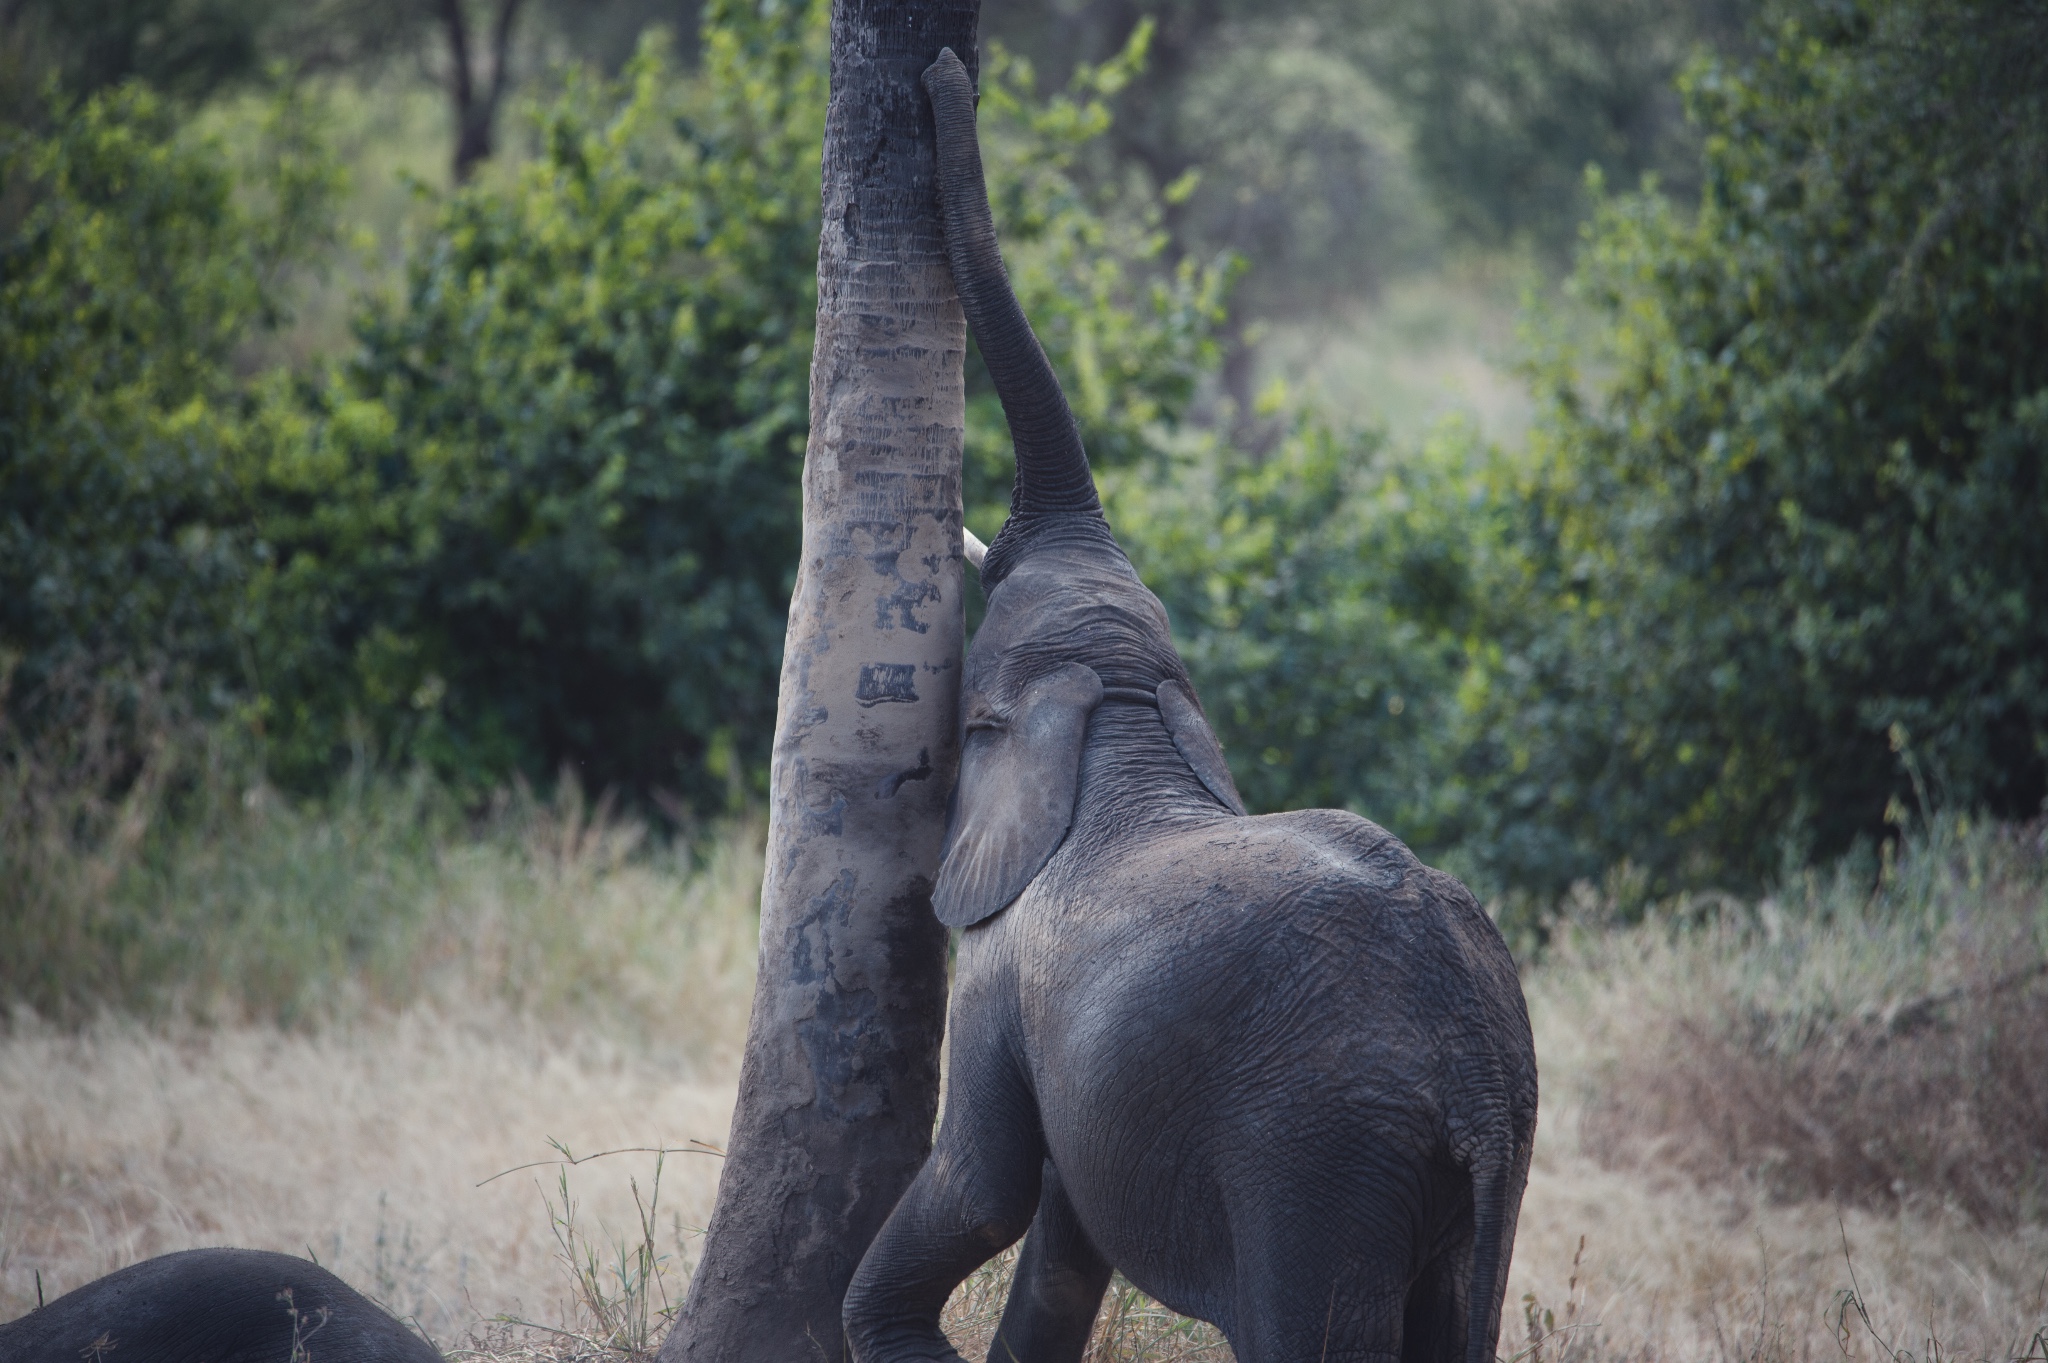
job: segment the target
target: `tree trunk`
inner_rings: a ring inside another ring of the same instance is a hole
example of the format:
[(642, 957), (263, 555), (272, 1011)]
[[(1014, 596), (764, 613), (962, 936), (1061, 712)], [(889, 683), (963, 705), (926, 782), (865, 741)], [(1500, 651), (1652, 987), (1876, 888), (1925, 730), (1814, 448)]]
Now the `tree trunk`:
[(934, 132), (919, 75), (945, 46), (974, 66), (978, 0), (835, 0), (809, 438), (803, 478), (803, 555), (790, 612), (773, 757), (759, 973), (730, 1144), (702, 1259), (659, 1363), (774, 1363), (846, 1357), (839, 1315), (845, 1287), (872, 1237), (926, 1156), (935, 1115), (945, 990), (945, 934), (929, 907), (957, 760), (959, 672), (963, 649), (960, 476), (965, 328), (945, 255), (934, 192)]
[(450, 55), (448, 86), (455, 122), (455, 146), (452, 161), (454, 181), (465, 184), (478, 164), (493, 153), (495, 117), (508, 87), (511, 43), (521, 0), (499, 0), (491, 34), (491, 68), (488, 82), (482, 79), (468, 29), (463, 0), (440, 0), (439, 12)]

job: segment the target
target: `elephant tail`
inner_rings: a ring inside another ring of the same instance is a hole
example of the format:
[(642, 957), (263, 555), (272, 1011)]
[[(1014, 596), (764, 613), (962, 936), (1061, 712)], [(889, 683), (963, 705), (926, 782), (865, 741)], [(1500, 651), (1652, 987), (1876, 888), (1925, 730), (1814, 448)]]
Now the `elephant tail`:
[(1503, 1120), (1485, 1123), (1466, 1144), (1461, 1156), (1472, 1182), (1474, 1229), (1467, 1307), (1468, 1311), (1466, 1363), (1495, 1363), (1508, 1270), (1512, 1255), (1522, 1191), (1526, 1183), (1533, 1143), (1533, 1120), (1525, 1124), (1503, 1114)]

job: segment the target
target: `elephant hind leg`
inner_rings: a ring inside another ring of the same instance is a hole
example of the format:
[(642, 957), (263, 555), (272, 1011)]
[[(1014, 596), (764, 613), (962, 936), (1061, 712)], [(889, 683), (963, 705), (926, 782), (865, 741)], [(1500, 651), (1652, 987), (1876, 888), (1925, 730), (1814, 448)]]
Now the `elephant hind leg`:
[(1043, 1151), (1035, 1120), (1018, 1120), (1030, 1111), (1007, 1102), (992, 1106), (1012, 1110), (973, 1112), (957, 1087), (934, 1149), (878, 1233), (855, 1272), (844, 1301), (843, 1324), (858, 1363), (961, 1363), (938, 1323), (949, 1295), (972, 1271), (1016, 1241), (1029, 1225), (1038, 1198)]
[(1409, 1290), (1404, 1317), (1402, 1363), (1465, 1363), (1469, 1320), (1468, 1306), (1472, 1245), (1470, 1235), (1436, 1253)]
[(989, 1353), (989, 1363), (1078, 1363), (1088, 1343), (1093, 1323), (1112, 1273), (1111, 1266), (1087, 1237), (1050, 1160), (1044, 1164), (1037, 1213), (1021, 1254), (1007, 1304)]
[(1341, 1238), (1308, 1235), (1284, 1246), (1240, 1244), (1234, 1324), (1224, 1329), (1239, 1363), (1406, 1363), (1403, 1340), (1406, 1276), (1403, 1265), (1372, 1250), (1346, 1255)]

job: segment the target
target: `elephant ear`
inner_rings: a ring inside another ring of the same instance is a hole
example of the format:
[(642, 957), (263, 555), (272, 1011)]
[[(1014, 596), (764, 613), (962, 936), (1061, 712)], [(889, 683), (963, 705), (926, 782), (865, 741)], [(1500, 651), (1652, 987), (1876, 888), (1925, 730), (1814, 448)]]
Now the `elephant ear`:
[(1160, 714), (1176, 748), (1211, 794), (1233, 813), (1242, 816), (1246, 809), (1232, 779), (1219, 742), (1203, 715), (1191, 690), (1183, 683), (1170, 679), (1159, 685), (1156, 693)]
[(968, 927), (1004, 909), (1023, 891), (1061, 844), (1071, 823), (1079, 783), (1079, 763), (1089, 718), (1103, 697), (1098, 674), (1082, 664), (1068, 663), (1025, 687), (1009, 716), (970, 722), (962, 756), (952, 827), (933, 897), (935, 913), (948, 927)]

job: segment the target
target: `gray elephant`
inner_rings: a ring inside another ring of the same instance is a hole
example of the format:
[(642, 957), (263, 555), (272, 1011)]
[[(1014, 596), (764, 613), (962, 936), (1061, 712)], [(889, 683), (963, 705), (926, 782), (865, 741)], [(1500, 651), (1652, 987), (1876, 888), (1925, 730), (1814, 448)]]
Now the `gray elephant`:
[(429, 1344), (327, 1270), (307, 1260), (270, 1252), (222, 1248), (174, 1252), (143, 1261), (90, 1282), (0, 1327), (0, 1363), (299, 1363), (441, 1363), (441, 1355)]
[(1538, 1108), (1533, 1043), (1516, 969), (1497, 930), (1458, 880), (1422, 865), (1394, 835), (1351, 813), (1321, 810), (1248, 818), (1155, 599), (1118, 546), (1100, 508), (1072, 415), (1002, 271), (982, 180), (970, 79), (949, 50), (924, 75), (938, 125), (940, 199), (955, 283), (1011, 425), (1019, 462), (1011, 515), (980, 564), (988, 609), (963, 671), (964, 756), (934, 908), (961, 935), (950, 1017), (948, 1094), (933, 1152), (860, 1263), (845, 1301), (844, 1327), (861, 1363), (957, 1359), (937, 1323), (948, 1293), (974, 1269), (1029, 1230), (991, 1358), (1036, 1363), (1079, 1359), (1113, 1268), (1170, 1308), (1217, 1324), (1242, 1362), (1491, 1359)]

